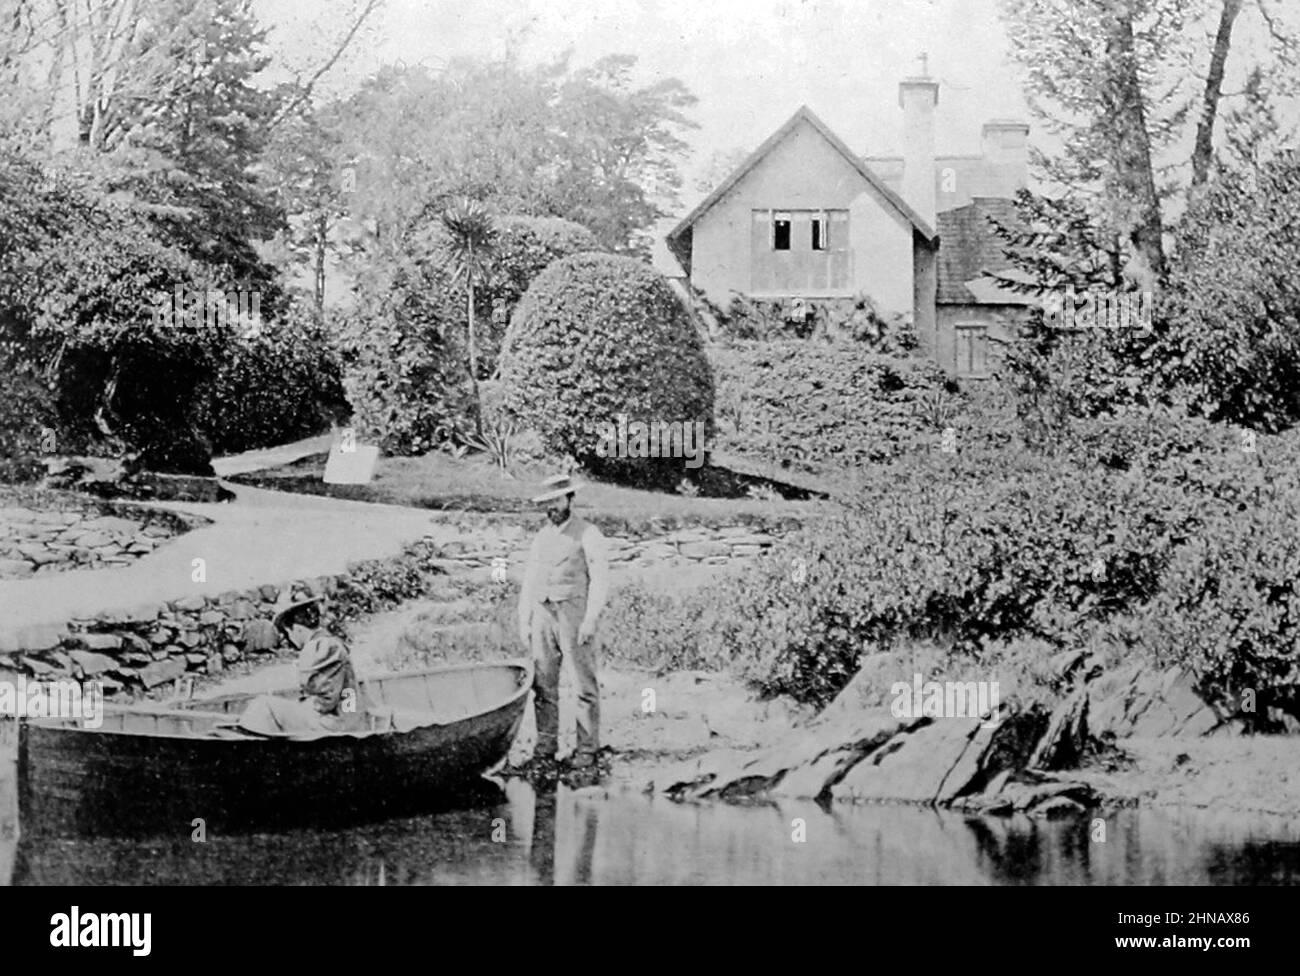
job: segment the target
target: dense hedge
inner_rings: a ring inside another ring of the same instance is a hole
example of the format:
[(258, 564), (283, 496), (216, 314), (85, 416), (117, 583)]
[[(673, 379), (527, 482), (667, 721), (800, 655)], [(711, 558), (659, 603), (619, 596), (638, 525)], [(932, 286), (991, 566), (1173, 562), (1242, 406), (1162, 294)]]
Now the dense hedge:
[(770, 341), (786, 339), (808, 339), (852, 342), (862, 350), (897, 355), (906, 354), (918, 348), (918, 338), (910, 317), (896, 314), (886, 315), (878, 310), (869, 295), (862, 293), (852, 298), (824, 299), (753, 299), (737, 293), (727, 308), (720, 308), (701, 293), (693, 293), (694, 300), (718, 325), (720, 332), (731, 339)]
[(17, 373), (14, 366), (0, 361), (0, 369), (6, 378), (0, 385), (0, 482), (22, 482), (34, 480), (44, 473), (41, 457), (58, 449), (57, 420), (54, 399), (45, 385), (32, 377)]
[(529, 289), (514, 314), (502, 353), (501, 376), (506, 408), (541, 435), (548, 450), (571, 455), (595, 472), (641, 483), (661, 482), (680, 474), (681, 462), (663, 458), (623, 458), (599, 455), (601, 425), (616, 425), (621, 414), (630, 422), (703, 423), (706, 443), (713, 429), (713, 376), (700, 336), (691, 317), (664, 279), (648, 266), (629, 258), (588, 252), (550, 264)]
[(718, 381), (719, 449), (808, 469), (829, 465), (852, 467), (938, 446), (943, 429), (953, 423), (964, 400), (940, 367), (930, 361), (879, 354), (853, 344), (824, 344), (788, 340), (774, 343), (747, 342), (715, 345), (708, 349)]
[(1091, 625), (1153, 597), (1185, 526), (1173, 493), (1136, 480), (1019, 455), (978, 453), (972, 456), (916, 455), (886, 467), (851, 508), (794, 536), (735, 585), (727, 603), (735, 607), (733, 620), (714, 628), (761, 690), (826, 702), (849, 679), (865, 649), (884, 649), (900, 641), (931, 639), (976, 656), (987, 642), (1022, 636), (1065, 644)]
[(826, 519), (810, 523), (737, 578), (702, 588), (665, 620), (649, 620), (665, 608), (643, 599), (647, 647), (657, 656), (695, 666), (735, 665), (760, 691), (822, 704), (853, 676), (864, 654), (932, 644), (995, 675), (1024, 672), (1026, 662), (1008, 657), (1007, 647), (1037, 647), (1045, 661), (1056, 649), (1096, 647), (1119, 659), (1188, 667), (1204, 696), (1227, 712), (1265, 721), (1270, 707), (1300, 717), (1300, 444), (1300, 434), (1250, 438), (1235, 430), (1153, 409), (1074, 423), (1053, 456), (1009, 446), (961, 446), (955, 454), (920, 451), (867, 471), (858, 495)]
[(213, 377), (200, 387), (196, 401), (196, 423), (207, 436), (215, 452), (225, 454), (285, 443), (321, 432), (333, 422), (346, 420), (350, 412), (344, 392), (338, 359), (326, 329), (314, 325), (303, 310), (296, 309), (285, 321), (267, 324), (249, 336), (232, 335), (225, 345)]

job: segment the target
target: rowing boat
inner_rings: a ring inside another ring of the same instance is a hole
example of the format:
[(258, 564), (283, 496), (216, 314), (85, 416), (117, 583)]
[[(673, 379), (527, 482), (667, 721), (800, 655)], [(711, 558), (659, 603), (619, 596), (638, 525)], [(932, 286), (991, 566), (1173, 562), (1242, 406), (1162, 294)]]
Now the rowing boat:
[[(192, 702), (183, 707), (104, 706), (102, 724), (92, 729), (77, 719), (26, 719), (20, 724), (18, 766), (20, 825), (24, 834), (83, 834), (192, 833), (335, 822), (419, 811), (468, 786), (505, 758), (522, 721), (532, 680), (530, 661), (461, 665), (378, 675), (360, 680), (361, 699), (371, 720), (366, 731), (299, 737), (268, 737), (240, 734), (229, 727), (255, 695), (230, 695)], [(283, 688), (270, 693), (295, 698), (297, 688)]]

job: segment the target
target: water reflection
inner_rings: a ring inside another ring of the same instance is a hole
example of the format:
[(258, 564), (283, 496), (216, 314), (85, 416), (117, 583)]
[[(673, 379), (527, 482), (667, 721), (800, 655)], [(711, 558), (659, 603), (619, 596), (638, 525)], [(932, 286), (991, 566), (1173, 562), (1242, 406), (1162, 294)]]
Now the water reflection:
[(560, 787), (539, 793), (522, 782), (492, 785), (476, 797), (436, 812), (342, 829), (321, 828), (192, 840), (188, 823), (173, 836), (144, 839), (41, 839), (12, 836), (12, 780), (0, 775), (0, 880), (21, 884), (304, 884), (323, 885), (514, 884), (537, 885), (630, 884), (1205, 884), (1300, 883), (1300, 822), (1126, 809), (1106, 819), (1106, 841), (1093, 840), (1093, 820), (1032, 821), (1026, 818), (980, 819), (917, 807), (792, 804), (754, 806), (684, 805), (636, 794), (595, 800)]

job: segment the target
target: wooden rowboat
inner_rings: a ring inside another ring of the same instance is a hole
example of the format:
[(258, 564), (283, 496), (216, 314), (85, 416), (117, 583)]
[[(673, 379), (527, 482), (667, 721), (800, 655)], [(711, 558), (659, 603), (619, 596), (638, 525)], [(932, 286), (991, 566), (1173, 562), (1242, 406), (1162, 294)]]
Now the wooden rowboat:
[[(450, 666), (360, 679), (362, 702), (382, 715), (398, 714), (400, 722), (373, 722), (374, 730), (306, 738), (241, 736), (224, 729), (256, 695), (232, 695), (193, 702), (180, 709), (104, 706), (102, 726), (87, 729), (74, 719), (31, 719), (20, 723), (18, 765), (20, 826), (24, 834), (119, 834), (196, 832), (200, 819), (205, 831), (344, 822), (375, 815), (392, 816), (426, 808), (469, 786), (506, 756), (523, 718), (532, 679), (532, 662)], [(285, 688), (271, 693), (295, 698), (298, 690)]]

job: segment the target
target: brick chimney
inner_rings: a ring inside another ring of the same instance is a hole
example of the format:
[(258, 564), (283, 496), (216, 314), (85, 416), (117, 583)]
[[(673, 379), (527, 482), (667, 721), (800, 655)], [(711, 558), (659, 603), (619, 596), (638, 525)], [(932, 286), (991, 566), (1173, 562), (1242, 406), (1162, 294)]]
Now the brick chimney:
[(996, 185), (989, 188), (989, 195), (1011, 197), (1015, 191), (1027, 186), (1028, 161), (1027, 140), (1029, 124), (1015, 120), (990, 120), (984, 124), (982, 132), (982, 151)]
[[(938, 99), (938, 82), (925, 74), (904, 79), (899, 85), (899, 103), (903, 111), (903, 147), (904, 167), (901, 185), (901, 195), (932, 228), (935, 224), (936, 213), (935, 178), (935, 146), (934, 117)], [(925, 73), (925, 55), (921, 59)]]

